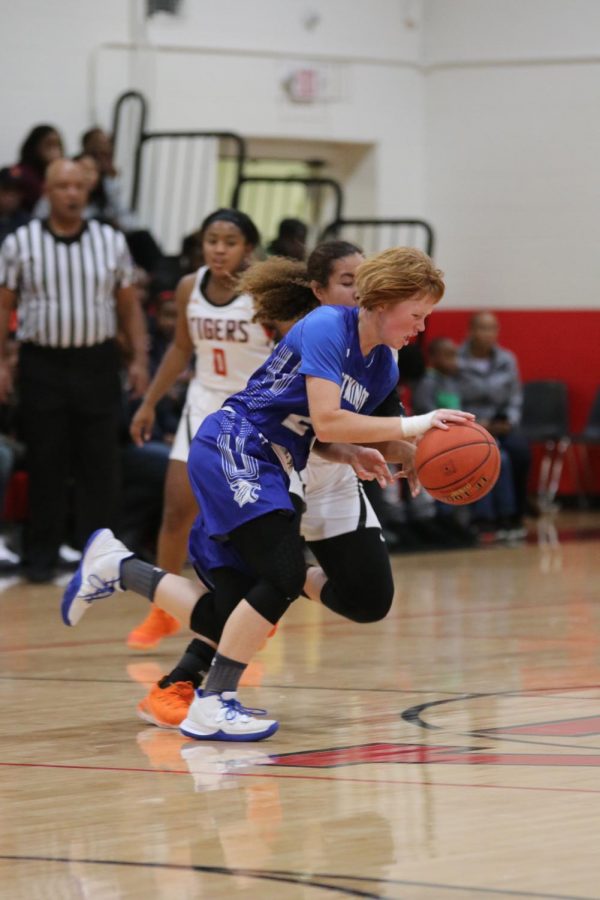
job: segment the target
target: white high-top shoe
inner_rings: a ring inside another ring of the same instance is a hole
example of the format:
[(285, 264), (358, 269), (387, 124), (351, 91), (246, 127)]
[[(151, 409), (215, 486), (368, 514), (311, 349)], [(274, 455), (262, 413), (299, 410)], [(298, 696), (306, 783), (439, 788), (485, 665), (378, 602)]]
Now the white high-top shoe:
[(186, 717), (179, 727), (181, 733), (188, 737), (198, 740), (231, 741), (258, 741), (271, 736), (279, 728), (279, 723), (274, 720), (255, 718), (267, 715), (265, 710), (244, 708), (238, 699), (235, 692), (224, 692), (220, 694), (203, 694), (202, 690), (198, 689)]
[(117, 590), (124, 590), (120, 583), (120, 566), (123, 560), (130, 558), (134, 555), (122, 542), (115, 538), (110, 529), (99, 529), (90, 536), (83, 552), (80, 564), (65, 590), (61, 606), (62, 617), (65, 624), (71, 626), (76, 625), (94, 601), (110, 596)]

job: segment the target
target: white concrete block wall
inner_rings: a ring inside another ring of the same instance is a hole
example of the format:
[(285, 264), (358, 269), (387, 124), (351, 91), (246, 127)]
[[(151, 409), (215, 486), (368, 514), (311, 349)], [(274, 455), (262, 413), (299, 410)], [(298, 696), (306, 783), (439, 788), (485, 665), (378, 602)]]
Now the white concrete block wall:
[[(113, 100), (119, 91), (136, 86), (149, 96), (152, 128), (227, 128), (254, 138), (363, 143), (366, 154), (348, 176), (348, 211), (353, 214), (422, 216), (431, 219), (438, 236), (437, 257), (449, 276), (449, 306), (597, 307), (600, 176), (600, 3), (596, 0), (355, 0), (254, 0), (222, 0), (220, 4), (183, 0), (181, 17), (157, 16), (147, 22), (141, 16), (144, 0), (61, 0), (53, 5), (38, 0), (2, 1), (3, 52), (0, 58), (2, 128), (0, 132), (0, 163), (12, 162), (28, 128), (41, 121), (56, 123), (64, 133), (68, 152), (76, 152), (80, 133), (96, 121), (109, 126)], [(292, 104), (279, 86), (286, 69), (305, 64), (320, 67), (328, 76), (331, 89), (326, 100), (305, 106)]]

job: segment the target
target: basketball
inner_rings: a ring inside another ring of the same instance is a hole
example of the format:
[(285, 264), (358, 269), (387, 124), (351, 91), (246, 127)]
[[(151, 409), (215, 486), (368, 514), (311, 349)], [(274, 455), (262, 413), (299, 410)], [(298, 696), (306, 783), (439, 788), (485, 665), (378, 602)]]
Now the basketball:
[(462, 424), (450, 424), (447, 431), (433, 427), (427, 432), (417, 446), (415, 463), (418, 477), (424, 489), (434, 498), (451, 505), (465, 505), (481, 499), (492, 489), (500, 474), (500, 452), (493, 436), (483, 427), (473, 422)]

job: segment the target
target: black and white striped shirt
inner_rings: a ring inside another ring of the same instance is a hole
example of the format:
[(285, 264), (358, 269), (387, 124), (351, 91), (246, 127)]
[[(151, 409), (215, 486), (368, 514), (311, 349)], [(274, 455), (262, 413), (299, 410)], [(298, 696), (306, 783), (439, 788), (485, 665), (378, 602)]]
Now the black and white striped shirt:
[(124, 235), (111, 226), (92, 219), (83, 224), (81, 232), (74, 237), (67, 238), (53, 235), (46, 222), (34, 219), (6, 237), (0, 248), (0, 285), (19, 294), (17, 339), (47, 347), (63, 348), (93, 346), (115, 336), (117, 328), (115, 290), (133, 284), (133, 268)]

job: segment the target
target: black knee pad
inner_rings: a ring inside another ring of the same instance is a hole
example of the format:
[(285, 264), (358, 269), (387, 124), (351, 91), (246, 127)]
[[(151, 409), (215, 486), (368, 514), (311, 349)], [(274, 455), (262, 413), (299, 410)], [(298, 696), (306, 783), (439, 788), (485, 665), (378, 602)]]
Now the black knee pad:
[(321, 595), (321, 601), (323, 605), (350, 620), (362, 624), (377, 622), (385, 618), (391, 608), (394, 590), (392, 585), (387, 589), (378, 592), (361, 590), (353, 591), (347, 588), (341, 593), (332, 582), (328, 582), (324, 585)]
[(306, 576), (306, 566), (301, 543), (291, 544), (283, 540), (263, 556), (257, 569), (262, 579), (276, 588), (291, 602), (299, 596), (303, 588)]
[(230, 536), (231, 543), (257, 576), (256, 583), (266, 582), (291, 602), (300, 594), (304, 584), (306, 571), (302, 540), (299, 533), (299, 522), (297, 518), (278, 513), (269, 513), (238, 528)]
[(248, 593), (246, 599), (250, 606), (264, 618), (274, 625), (281, 619), (295, 598), (290, 598), (283, 595), (279, 589), (264, 581), (259, 581)]
[(283, 541), (260, 561), (260, 579), (246, 595), (247, 602), (261, 615), (273, 624), (277, 623), (287, 610), (292, 602), (300, 595), (305, 581), (306, 567), (301, 549)]
[(218, 614), (215, 604), (215, 596), (214, 592), (210, 591), (200, 597), (193, 610), (190, 617), (190, 629), (197, 634), (204, 636), (218, 644), (221, 636), (222, 628), (221, 618)]
[(366, 528), (308, 544), (328, 577), (321, 594), (321, 600), (323, 604), (337, 613), (357, 623), (375, 622), (384, 618), (390, 610), (394, 593), (394, 584), (388, 553), (378, 528)]
[(354, 598), (350, 597), (349, 606), (350, 610), (355, 614), (352, 617), (354, 621), (361, 623), (371, 623), (379, 621), (385, 618), (389, 612), (391, 607), (394, 593), (393, 589), (386, 595), (381, 594), (369, 597), (366, 604), (363, 596), (362, 600), (356, 599), (356, 605), (353, 605)]

